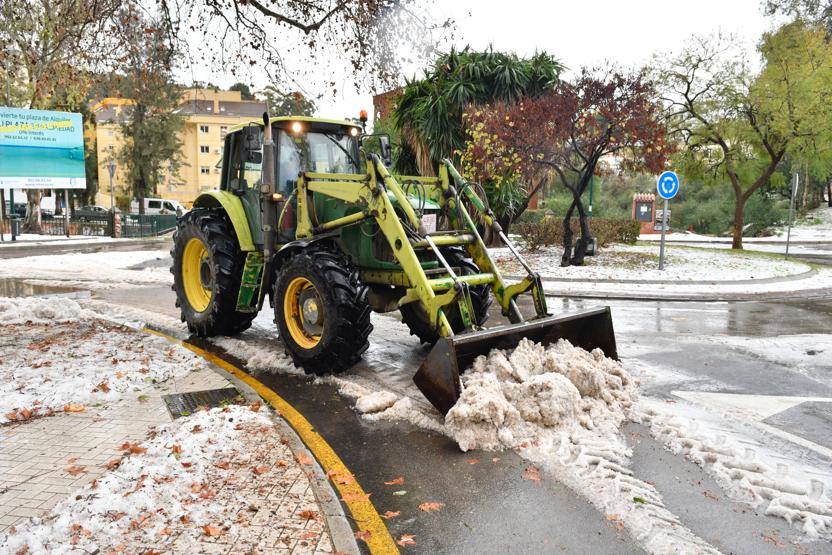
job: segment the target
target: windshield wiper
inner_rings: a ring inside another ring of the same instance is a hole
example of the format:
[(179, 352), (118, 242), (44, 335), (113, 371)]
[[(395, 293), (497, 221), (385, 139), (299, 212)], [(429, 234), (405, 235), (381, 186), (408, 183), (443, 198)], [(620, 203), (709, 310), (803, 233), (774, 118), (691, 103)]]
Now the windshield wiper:
[(349, 151), (337, 140), (328, 133), (324, 133), (322, 134), (342, 150), (346, 154), (358, 172), (359, 165), (357, 161)]

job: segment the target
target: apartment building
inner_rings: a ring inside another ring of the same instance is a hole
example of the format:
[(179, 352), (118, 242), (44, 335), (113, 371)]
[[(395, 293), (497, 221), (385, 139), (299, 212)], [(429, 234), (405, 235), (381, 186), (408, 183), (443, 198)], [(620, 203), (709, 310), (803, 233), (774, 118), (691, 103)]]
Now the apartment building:
[[(223, 143), (226, 133), (235, 125), (260, 118), (267, 107), (265, 102), (243, 100), (239, 91), (227, 91), (193, 88), (183, 91), (182, 102), (176, 111), (186, 116), (186, 123), (180, 134), (183, 162), (177, 173), (167, 176), (159, 186), (157, 192), (160, 197), (179, 201), (188, 206), (201, 191), (218, 188), (220, 181), (220, 169)], [(129, 112), (132, 101), (128, 99), (106, 98), (92, 106), (97, 120), (96, 132), (98, 159), (99, 192), (96, 203), (108, 207), (110, 200), (109, 175), (107, 165), (113, 152), (117, 152), (123, 139), (120, 130), (120, 124)], [(113, 180), (113, 187), (116, 196), (129, 196), (131, 192), (123, 168), (118, 168)]]

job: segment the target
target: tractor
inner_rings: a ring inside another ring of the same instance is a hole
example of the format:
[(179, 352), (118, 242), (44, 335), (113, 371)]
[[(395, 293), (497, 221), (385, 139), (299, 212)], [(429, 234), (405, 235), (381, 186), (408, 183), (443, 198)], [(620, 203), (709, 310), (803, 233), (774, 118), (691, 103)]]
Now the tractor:
[[(433, 346), (412, 378), (425, 397), (444, 415), (460, 396), (460, 375), (478, 356), (496, 348), (514, 348), (523, 337), (547, 344), (563, 338), (587, 350), (599, 348), (609, 357), (618, 358), (609, 307), (555, 316), (549, 315), (540, 276), (527, 264), (497, 222), (480, 187), (467, 181), (447, 158), (440, 163), (435, 176), (394, 175), (390, 169), (390, 137), (364, 133), (365, 116), (353, 121), (298, 117), (264, 117), (235, 127), (225, 137), (220, 188), (200, 194), (189, 212), (179, 218), (171, 254), (177, 304), (190, 332), (198, 337), (239, 334), (249, 327), (268, 296), (281, 342), (295, 364), (311, 374), (331, 374), (349, 369), (369, 346), (372, 313), (400, 312), (401, 320), (420, 341)], [(483, 240), (485, 234), (507, 246), (527, 275), (515, 283), (507, 283)], [(510, 324), (484, 328), (493, 298)], [(516, 298), (530, 294), (535, 314), (523, 317)]]

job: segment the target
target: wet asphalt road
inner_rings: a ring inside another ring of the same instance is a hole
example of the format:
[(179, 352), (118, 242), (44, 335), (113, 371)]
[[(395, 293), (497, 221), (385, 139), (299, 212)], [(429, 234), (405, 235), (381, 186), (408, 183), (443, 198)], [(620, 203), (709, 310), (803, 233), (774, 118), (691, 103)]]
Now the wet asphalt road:
[[(526, 463), (513, 453), (461, 453), (449, 439), (400, 423), (372, 423), (360, 418), (331, 385), (315, 385), (298, 377), (262, 375), (257, 377), (298, 408), (336, 450), (380, 511), (402, 511), (399, 517), (387, 522), (391, 535), (415, 534), (419, 553), (620, 553), (641, 552), (634, 542), (576, 494), (548, 477), (540, 485), (521, 479)], [(713, 336), (766, 338), (787, 334), (826, 334), (832, 329), (832, 299), (812, 302), (610, 302), (620, 352), (624, 362), (668, 369), (670, 378), (642, 385), (644, 394), (671, 399), (673, 390), (832, 397), (832, 367), (809, 363), (800, 372), (745, 351), (706, 340)], [(760, 515), (747, 506), (726, 499), (719, 488), (698, 466), (668, 452), (643, 429), (633, 424), (626, 430), (634, 452), (631, 466), (638, 477), (654, 482), (670, 508), (697, 534), (728, 553), (784, 553), (783, 548), (764, 538), (773, 537), (786, 543), (788, 552), (829, 553), (828, 544), (806, 543), (781, 519)], [(374, 315), (375, 330), (365, 360), (349, 372), (421, 401), (410, 380), (425, 352), (393, 317)], [(102, 293), (109, 300), (176, 316), (171, 292), (163, 288)], [(779, 425), (810, 440), (824, 437), (823, 430), (832, 429), (832, 415), (824, 411), (798, 411), (783, 418)], [(599, 305), (596, 301), (549, 299), (550, 312), (567, 312)], [(260, 315), (258, 327), (244, 335), (254, 341), (277, 341), (268, 323), (269, 315)], [(418, 504), (428, 501), (446, 503), (442, 512), (420, 513)], [(387, 486), (383, 483), (399, 476), (406, 478), (403, 486)]]

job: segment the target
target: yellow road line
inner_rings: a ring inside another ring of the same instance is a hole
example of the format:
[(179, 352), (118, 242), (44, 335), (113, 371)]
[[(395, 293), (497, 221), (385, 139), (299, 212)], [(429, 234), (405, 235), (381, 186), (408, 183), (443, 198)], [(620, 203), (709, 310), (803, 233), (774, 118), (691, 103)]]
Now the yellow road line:
[[(332, 448), (304, 416), (285, 400), (272, 390), (249, 374), (216, 355), (189, 343), (150, 328), (144, 328), (146, 332), (162, 337), (171, 342), (179, 344), (238, 378), (249, 386), (275, 409), (292, 427), (315, 457), (328, 476), (345, 477), (354, 477)], [(372, 502), (356, 480), (353, 478), (344, 480), (330, 480), (336, 488), (362, 531), (369, 531), (371, 535), (365, 540), (371, 555), (380, 554), (399, 553), (399, 550)], [(339, 483), (345, 481), (350, 483)]]

